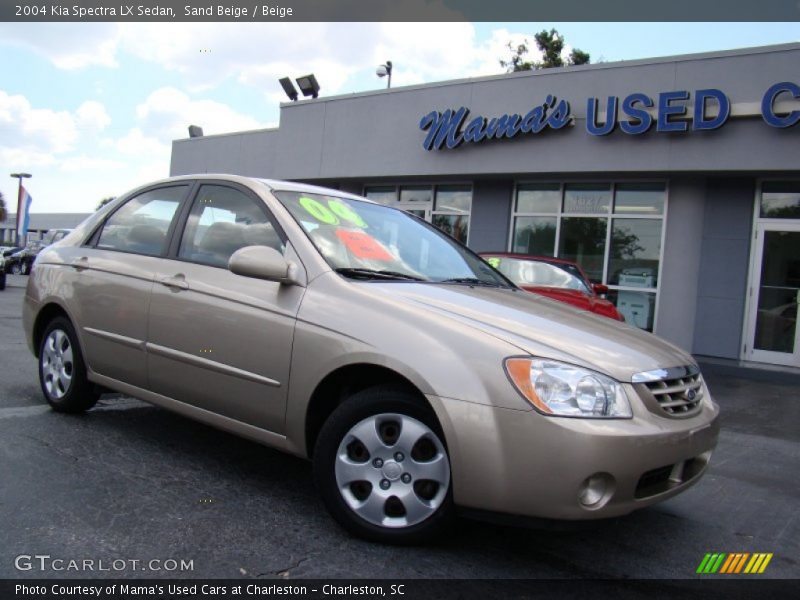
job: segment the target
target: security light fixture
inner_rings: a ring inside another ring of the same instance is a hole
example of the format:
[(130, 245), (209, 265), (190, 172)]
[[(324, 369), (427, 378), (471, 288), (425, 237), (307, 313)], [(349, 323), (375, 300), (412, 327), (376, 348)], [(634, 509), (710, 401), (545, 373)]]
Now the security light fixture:
[(388, 77), (387, 84), (387, 89), (391, 87), (391, 83), (392, 71), (393, 67), (392, 62), (387, 60), (385, 64), (378, 66), (376, 70), (376, 75), (381, 78)]
[(188, 129), (190, 137), (191, 138), (203, 137), (204, 133), (203, 134), (203, 129), (199, 126), (193, 125), (189, 125)]
[(296, 90), (289, 77), (280, 78), (279, 81), (284, 91), (291, 101), (298, 101), (298, 94)]
[(310, 96), (313, 98), (317, 98), (320, 87), (313, 73), (308, 75), (296, 78), (297, 84), (304, 96)]

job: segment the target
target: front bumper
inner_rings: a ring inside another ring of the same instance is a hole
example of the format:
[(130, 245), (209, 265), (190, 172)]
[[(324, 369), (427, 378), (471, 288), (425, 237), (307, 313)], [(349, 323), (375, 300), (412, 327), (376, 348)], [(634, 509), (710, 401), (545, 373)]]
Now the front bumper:
[[(574, 520), (620, 516), (678, 494), (697, 482), (705, 470), (718, 438), (718, 408), (706, 390), (702, 410), (691, 418), (677, 419), (655, 415), (635, 401), (632, 419), (608, 420), (547, 417), (536, 412), (506, 409), (433, 396), (428, 396), (443, 426), (451, 460), (454, 500), (460, 507), (532, 517)], [(579, 500), (582, 487), (590, 477), (603, 492), (601, 500), (588, 506)]]

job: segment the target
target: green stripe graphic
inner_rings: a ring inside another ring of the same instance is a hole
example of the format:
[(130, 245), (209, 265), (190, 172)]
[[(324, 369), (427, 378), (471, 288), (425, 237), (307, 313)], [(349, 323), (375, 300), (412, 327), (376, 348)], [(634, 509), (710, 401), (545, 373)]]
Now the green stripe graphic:
[(711, 553), (706, 553), (703, 559), (698, 567), (696, 571), (696, 573), (703, 573), (705, 568), (711, 557)]
[(722, 564), (726, 556), (726, 553), (720, 553), (718, 558), (711, 568), (709, 572), (713, 574), (714, 573), (716, 573)]

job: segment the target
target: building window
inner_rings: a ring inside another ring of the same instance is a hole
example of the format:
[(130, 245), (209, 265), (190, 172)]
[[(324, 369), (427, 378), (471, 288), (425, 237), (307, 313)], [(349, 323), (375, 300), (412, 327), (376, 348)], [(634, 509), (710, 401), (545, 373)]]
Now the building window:
[(411, 186), (372, 186), (364, 188), (364, 196), (374, 201), (406, 211), (427, 221), (464, 244), (468, 241), (472, 199), (472, 185), (413, 185)]
[(615, 304), (628, 323), (649, 331), (653, 331), (658, 290), (658, 278), (662, 248), (663, 221), (667, 195), (665, 182), (632, 183), (601, 183), (543, 183), (518, 185), (512, 218), (511, 251), (525, 254), (561, 257), (578, 263), (593, 282), (606, 284), (611, 289), (606, 297)]
[(800, 183), (796, 182), (763, 182), (761, 190), (760, 213), (760, 218), (781, 219), (800, 219)]

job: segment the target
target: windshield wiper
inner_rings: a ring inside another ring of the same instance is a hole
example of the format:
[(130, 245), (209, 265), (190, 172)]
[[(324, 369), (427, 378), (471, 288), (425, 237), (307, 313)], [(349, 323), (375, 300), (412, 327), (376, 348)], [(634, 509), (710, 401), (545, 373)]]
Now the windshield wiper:
[(349, 277), (368, 279), (403, 280), (416, 281), (426, 281), (425, 279), (408, 274), (389, 270), (377, 270), (365, 268), (343, 268), (334, 269), (336, 272)]
[(493, 282), (479, 279), (472, 277), (461, 277), (457, 278), (452, 278), (439, 281), (436, 281), (436, 283), (462, 283), (472, 285), (480, 285), (488, 287), (508, 287), (497, 282)]

